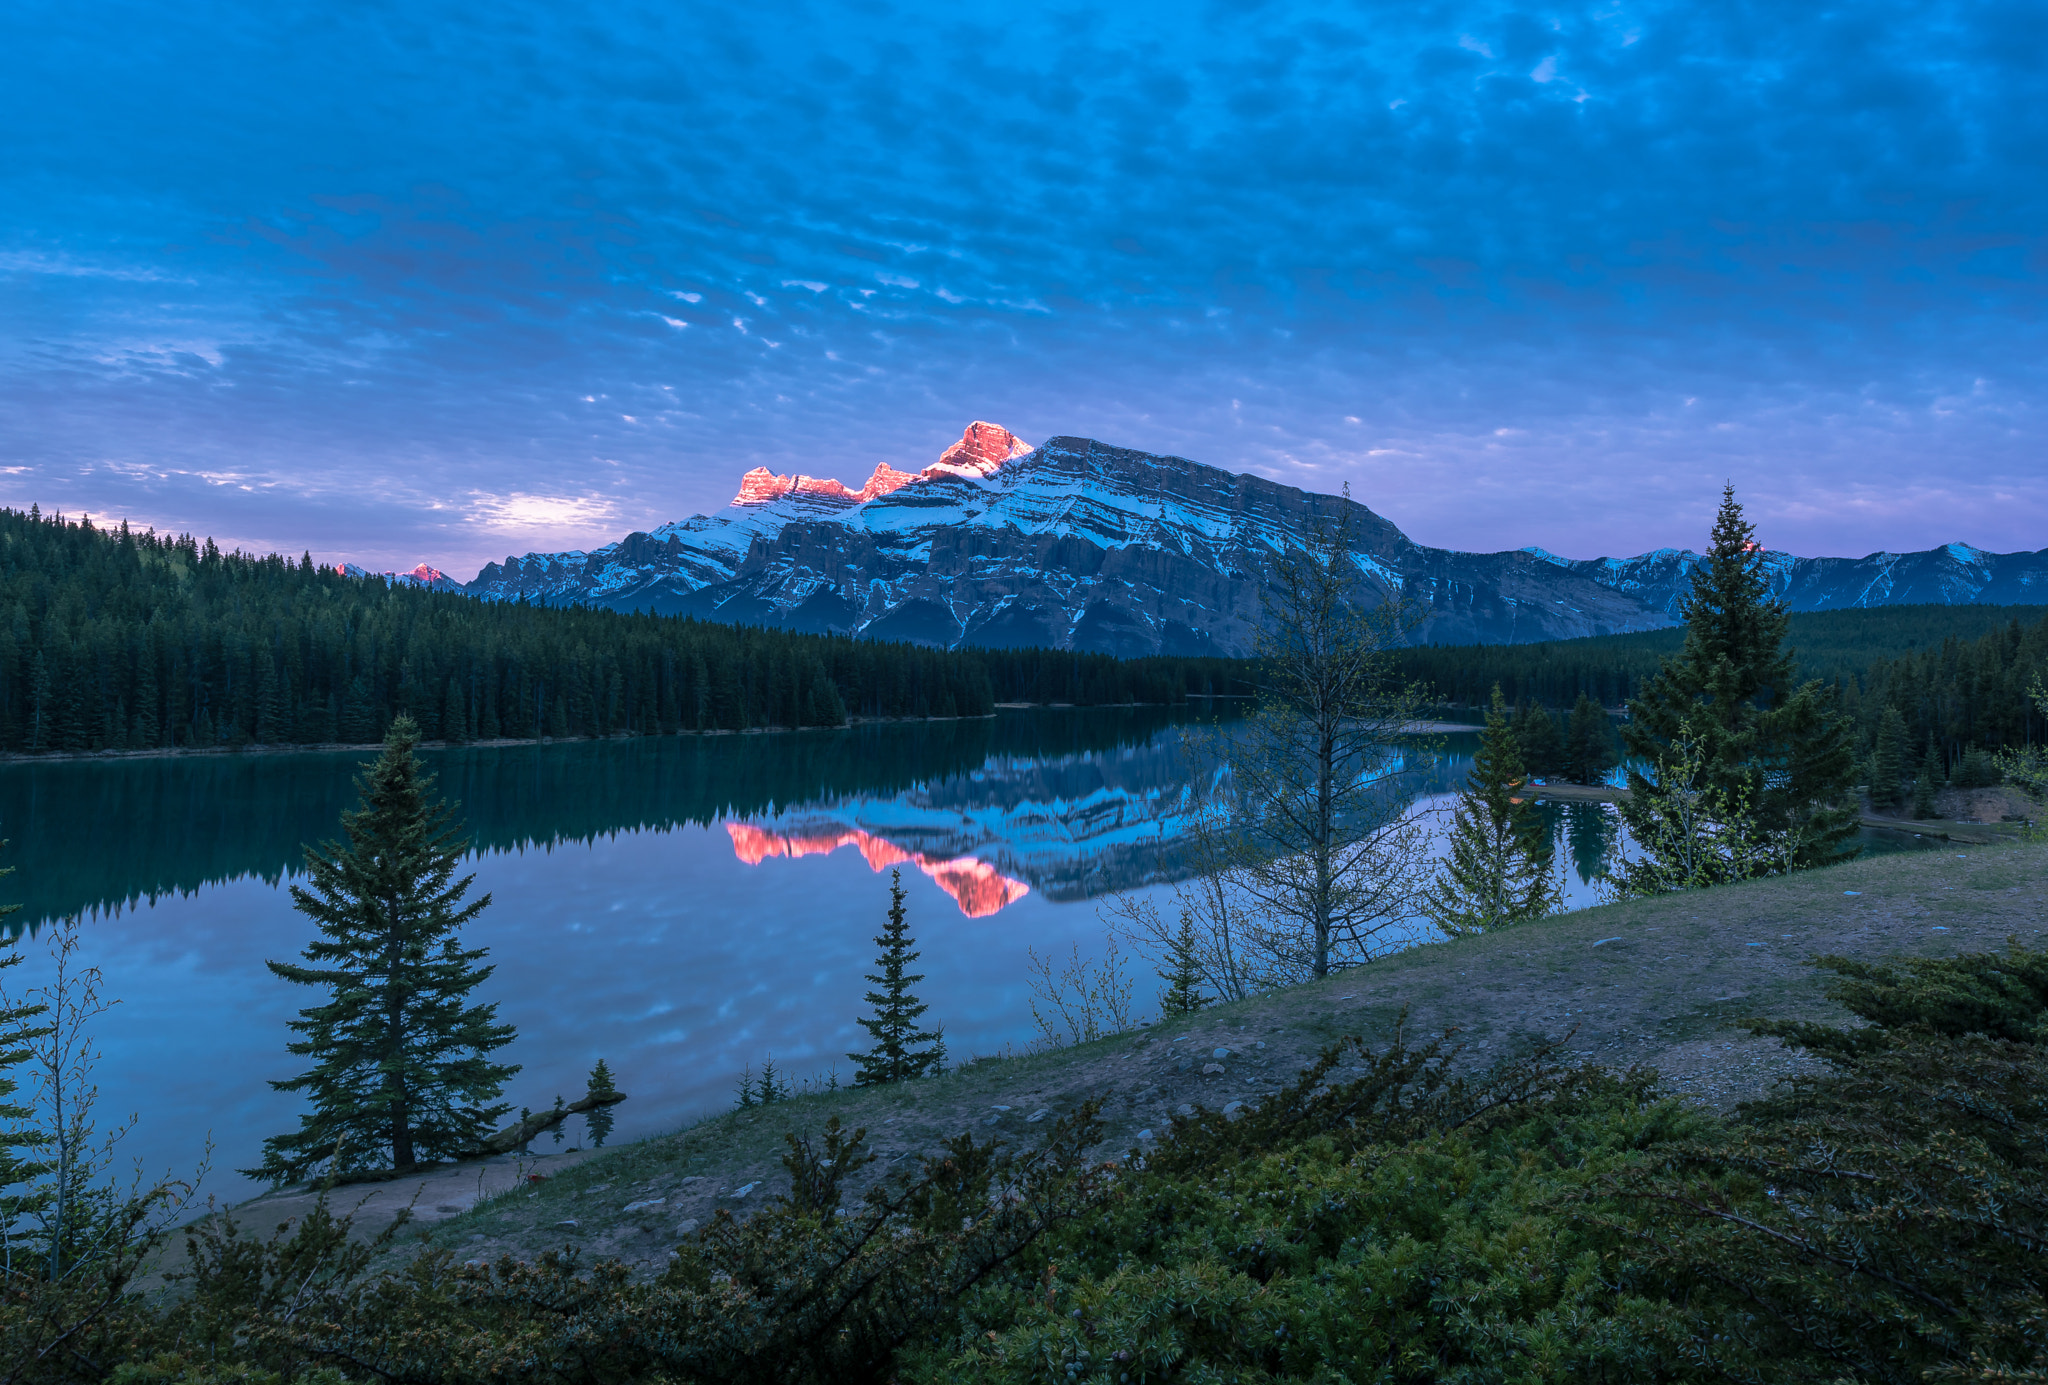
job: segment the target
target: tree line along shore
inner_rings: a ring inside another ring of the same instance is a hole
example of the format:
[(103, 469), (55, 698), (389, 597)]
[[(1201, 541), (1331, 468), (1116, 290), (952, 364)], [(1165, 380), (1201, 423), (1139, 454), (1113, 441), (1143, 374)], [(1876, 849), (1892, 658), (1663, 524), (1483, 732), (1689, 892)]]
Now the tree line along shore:
[[(34, 510), (0, 510), (0, 754), (135, 752), (297, 745), (377, 745), (400, 713), (411, 717), (426, 740), (461, 743), (839, 726), (852, 721), (987, 716), (1000, 705), (1172, 704), (1203, 697), (1249, 699), (1258, 683), (1255, 660), (1208, 658), (1132, 658), (1039, 649), (953, 651), (608, 611), (496, 603), (339, 574), (301, 560), (220, 551), (211, 541), (106, 528)], [(1972, 751), (2042, 744), (2048, 726), (2025, 691), (2048, 667), (2048, 609), (1916, 606), (1792, 615), (1790, 633), (1800, 677), (1821, 677), (1857, 731), (1860, 755), (1871, 755), (1890, 712), (1916, 767), (1930, 742), (1950, 768)], [(1485, 708), (1497, 683), (1511, 705), (1565, 711), (1581, 698), (1612, 709), (1636, 696), (1683, 640), (1678, 630), (1530, 645), (1402, 648), (1394, 667), (1436, 705)]]

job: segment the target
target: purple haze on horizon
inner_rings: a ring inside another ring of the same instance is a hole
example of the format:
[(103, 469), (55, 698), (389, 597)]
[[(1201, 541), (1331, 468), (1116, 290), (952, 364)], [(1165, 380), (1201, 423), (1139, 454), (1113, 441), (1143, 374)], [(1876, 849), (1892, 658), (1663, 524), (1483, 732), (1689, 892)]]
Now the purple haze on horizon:
[(0, 500), (213, 535), (223, 543), (403, 569), (425, 560), (461, 578), (507, 553), (586, 546), (725, 504), (750, 466), (862, 481), (879, 461), (915, 471), (981, 417), (1034, 441), (1074, 433), (1357, 497), (1424, 543), (1480, 551), (1536, 544), (1574, 558), (1702, 544), (1723, 479), (1733, 480), (1768, 546), (1814, 556), (1921, 549), (1958, 539), (2001, 552), (2047, 546), (2048, 14), (2037, 5), (1879, 2), (1842, 11), (1695, 2), (1524, 9), (1465, 0), (1437, 7), (1224, 3), (1019, 14), (1014, 6), (903, 4), (573, 11), (516, 0), (492, 8), (124, 3), (85, 7), (21, 0), (0, 19)]

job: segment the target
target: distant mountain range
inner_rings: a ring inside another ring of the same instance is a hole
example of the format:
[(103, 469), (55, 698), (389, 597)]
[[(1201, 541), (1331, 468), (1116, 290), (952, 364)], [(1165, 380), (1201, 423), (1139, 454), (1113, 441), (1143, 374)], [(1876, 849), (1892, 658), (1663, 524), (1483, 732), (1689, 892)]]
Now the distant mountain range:
[[(912, 473), (882, 465), (856, 490), (836, 480), (751, 470), (727, 509), (635, 533), (594, 552), (533, 553), (489, 564), (465, 586), (424, 565), (398, 578), (493, 599), (578, 604), (946, 646), (1041, 646), (1125, 655), (1247, 653), (1260, 612), (1258, 590), (1274, 553), (1300, 547), (1312, 526), (1344, 517), (1362, 588), (1381, 597), (1401, 592), (1423, 613), (1417, 643), (1522, 643), (1672, 626), (1700, 554), (1669, 548), (1624, 559), (1565, 560), (1538, 548), (1476, 554), (1419, 545), (1364, 505), (1189, 461), (1062, 435), (1033, 448), (999, 426), (977, 421), (931, 465)], [(1910, 603), (2031, 603), (2048, 601), (2048, 551), (1995, 555), (1959, 542), (1923, 552), (1838, 559), (1766, 554), (1774, 592), (1799, 611)]]

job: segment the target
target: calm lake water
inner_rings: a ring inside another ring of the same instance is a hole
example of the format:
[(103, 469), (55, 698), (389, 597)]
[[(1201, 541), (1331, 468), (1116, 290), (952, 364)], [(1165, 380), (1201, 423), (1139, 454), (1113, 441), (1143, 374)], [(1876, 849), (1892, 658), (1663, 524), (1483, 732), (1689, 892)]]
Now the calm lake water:
[[(1098, 952), (1103, 937), (1098, 904), (1108, 893), (1164, 889), (1190, 808), (1178, 710), (1145, 708), (1006, 712), (993, 719), (756, 736), (553, 744), (426, 753), (474, 837), (476, 886), (495, 900), (465, 936), (490, 948), (496, 973), (476, 991), (520, 1031), (504, 1058), (523, 1065), (506, 1098), (536, 1108), (580, 1095), (591, 1063), (606, 1057), (626, 1092), (614, 1141), (658, 1132), (727, 1106), (741, 1072), (768, 1057), (793, 1077), (850, 1072), (875, 932), (884, 920), (889, 867), (903, 870), (925, 997), (956, 1059), (1031, 1041), (1025, 950)], [(300, 1103), (265, 1084), (297, 1073), (285, 1025), (315, 994), (272, 977), (264, 960), (295, 958), (312, 933), (285, 893), (304, 843), (334, 836), (365, 752), (10, 764), (0, 768), (0, 835), (11, 840), (0, 895), (26, 905), (10, 922), (39, 930), (70, 913), (84, 914), (84, 952), (121, 1004), (98, 1024), (102, 1118), (141, 1116), (121, 1150), (151, 1171), (191, 1170), (210, 1136), (217, 1150), (207, 1189), (233, 1199), (255, 1190), (232, 1171), (257, 1161), (263, 1136), (294, 1128)], [(1546, 805), (1572, 863), (1572, 903), (1591, 903), (1602, 838), (1600, 804)], [(1408, 779), (1416, 798), (1438, 799), (1465, 775), (1476, 736), (1452, 735)], [(33, 943), (7, 983), (17, 993), (48, 970)]]

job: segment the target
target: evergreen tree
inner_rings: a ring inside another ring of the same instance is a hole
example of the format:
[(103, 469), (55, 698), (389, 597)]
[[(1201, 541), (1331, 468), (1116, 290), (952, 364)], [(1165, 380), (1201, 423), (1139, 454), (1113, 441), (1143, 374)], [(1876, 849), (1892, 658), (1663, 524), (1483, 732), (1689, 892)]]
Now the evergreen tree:
[(910, 988), (924, 979), (923, 974), (908, 974), (905, 969), (921, 955), (911, 949), (913, 940), (907, 932), (900, 870), (892, 871), (891, 902), (885, 931), (874, 939), (881, 950), (876, 963), (878, 970), (864, 978), (881, 989), (869, 991), (863, 999), (873, 1008), (873, 1017), (858, 1020), (874, 1042), (869, 1052), (847, 1054), (858, 1066), (854, 1085), (865, 1086), (901, 1081), (936, 1073), (941, 1055), (933, 1048), (919, 1048), (933, 1042), (938, 1035), (917, 1029), (917, 1020), (929, 1007), (915, 997)]
[(1526, 776), (1504, 698), (1497, 684), (1474, 764), (1455, 810), (1448, 859), (1440, 866), (1436, 881), (1423, 897), (1424, 912), (1448, 935), (1488, 931), (1555, 912), (1561, 892), (1552, 876), (1553, 848), (1548, 827), (1526, 786)]
[(1566, 747), (1556, 721), (1541, 704), (1527, 702), (1515, 713), (1513, 729), (1523, 769), (1529, 774), (1541, 776), (1556, 773), (1563, 767)]
[(1942, 785), (1943, 769), (1939, 753), (1931, 738), (1921, 768), (1915, 779), (1911, 815), (1917, 820), (1925, 820), (1937, 817), (1936, 793)]
[(1167, 958), (1170, 969), (1154, 973), (1168, 984), (1160, 999), (1162, 1017), (1183, 1016), (1195, 1013), (1212, 999), (1201, 992), (1203, 973), (1200, 961), (1200, 948), (1190, 911), (1183, 910), (1178, 927), (1172, 939)]
[[(31, 1184), (50, 1171), (48, 1164), (36, 1158), (34, 1153), (50, 1144), (48, 1134), (33, 1126), (34, 1111), (14, 1100), (19, 1084), (10, 1071), (33, 1057), (35, 1043), (52, 1032), (48, 1026), (34, 1023), (49, 1012), (45, 1004), (13, 1004), (0, 992), (0, 1232), (12, 1228), (19, 1219), (35, 1211), (40, 1199)], [(24, 960), (15, 949), (20, 934), (0, 936), (0, 974)], [(20, 904), (0, 905), (0, 919), (19, 910)], [(0, 878), (14, 873), (13, 866), (0, 868)], [(0, 1258), (0, 1275), (13, 1267)]]
[(1877, 809), (1896, 808), (1902, 800), (1902, 785), (1905, 777), (1904, 748), (1906, 729), (1903, 717), (1895, 707), (1887, 707), (1880, 720), (1870, 772), (1869, 796), (1872, 806)]
[[(1631, 793), (1621, 812), (1641, 846), (1654, 840), (1653, 823), (1669, 815), (1667, 799), (1681, 791), (1703, 791), (1702, 804), (1742, 805), (1745, 840), (1729, 859), (1777, 863), (1775, 869), (1794, 870), (1835, 863), (1853, 857), (1857, 814), (1850, 798), (1855, 765), (1848, 727), (1817, 680), (1795, 686), (1792, 653), (1784, 644), (1789, 619), (1784, 603), (1769, 598), (1763, 551), (1729, 486), (1724, 492), (1708, 553), (1682, 609), (1687, 628), (1683, 649), (1647, 681), (1622, 732), (1631, 758), (1651, 766), (1648, 774), (1632, 763), (1627, 773)], [(1691, 767), (1684, 783), (1676, 777), (1680, 760)], [(1689, 745), (1684, 757), (1675, 752), (1681, 739)]]
[(1738, 781), (1732, 789), (1721, 788), (1705, 774), (1706, 760), (1699, 741), (1684, 722), (1657, 767), (1669, 790), (1650, 797), (1627, 821), (1636, 857), (1623, 855), (1607, 875), (1608, 886), (1617, 898), (1644, 897), (1711, 886), (1783, 872), (1787, 839), (1758, 832), (1750, 806), (1748, 784)]
[(285, 980), (329, 989), (327, 1001), (303, 1010), (290, 1027), (302, 1036), (288, 1050), (315, 1060), (311, 1070), (273, 1088), (307, 1094), (314, 1104), (296, 1132), (266, 1140), (263, 1163), (249, 1174), (281, 1183), (301, 1179), (322, 1165), (342, 1173), (389, 1166), (401, 1169), (456, 1154), (484, 1137), (509, 1106), (495, 1102), (506, 1078), (518, 1070), (487, 1057), (515, 1037), (512, 1025), (496, 1023), (495, 1005), (468, 1005), (467, 996), (491, 974), (484, 948), (463, 949), (457, 932), (491, 903), (489, 895), (463, 902), (474, 877), (452, 878), (467, 846), (447, 804), (428, 800), (433, 781), (416, 758), (417, 727), (403, 715), (394, 722), (381, 755), (356, 779), (361, 805), (341, 817), (346, 841), (305, 849), (308, 885), (290, 887), (295, 907), (315, 922), (321, 935), (302, 954), (311, 966), (269, 962), (270, 970)]
[[(591, 1148), (602, 1148), (614, 1125), (614, 1114), (611, 1106), (602, 1104), (585, 1113), (586, 1129)], [(586, 1097), (610, 1096), (617, 1091), (614, 1079), (605, 1061), (601, 1057), (594, 1066), (587, 1080)]]
[(1964, 755), (1954, 780), (1955, 785), (1960, 788), (1982, 788), (1994, 786), (1998, 781), (1998, 772), (1990, 756), (1980, 748), (1973, 748)]
[(1616, 763), (1612, 730), (1604, 710), (1582, 691), (1578, 697), (1569, 718), (1565, 735), (1564, 773), (1572, 783), (1593, 784), (1601, 782), (1606, 771)]

